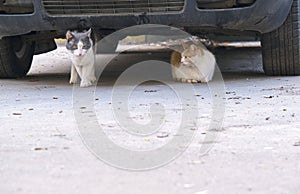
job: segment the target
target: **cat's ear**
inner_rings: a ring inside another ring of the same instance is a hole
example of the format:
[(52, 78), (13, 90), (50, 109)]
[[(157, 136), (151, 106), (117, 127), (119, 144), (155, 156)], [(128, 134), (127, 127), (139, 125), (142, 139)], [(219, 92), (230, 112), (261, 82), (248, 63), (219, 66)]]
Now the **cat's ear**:
[(197, 46), (193, 44), (191, 45), (190, 46), (190, 50), (192, 51), (196, 51), (197, 50)]
[(204, 55), (204, 49), (201, 45), (197, 45), (193, 44), (193, 46), (192, 44), (190, 48), (191, 50), (191, 51), (197, 55), (202, 56)]
[(188, 48), (190, 44), (187, 42), (182, 42), (183, 49), (188, 49)]
[(91, 38), (92, 29), (90, 28), (86, 33), (89, 38)]
[(75, 38), (74, 37), (74, 36), (70, 30), (68, 30), (66, 34), (66, 39), (69, 41)]

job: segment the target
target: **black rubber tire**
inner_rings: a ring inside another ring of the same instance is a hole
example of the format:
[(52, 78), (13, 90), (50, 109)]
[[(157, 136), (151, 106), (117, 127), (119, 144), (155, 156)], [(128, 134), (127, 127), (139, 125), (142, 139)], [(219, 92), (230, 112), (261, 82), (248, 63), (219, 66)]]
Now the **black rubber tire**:
[(264, 70), (267, 75), (276, 76), (289, 76), (300, 75), (300, 39), (300, 23), (299, 19), (300, 15), (299, 6), (299, 0), (294, 0), (293, 3), (292, 8), (286, 20), (282, 26), (276, 30), (267, 34), (263, 34), (261, 40), (262, 46), (263, 66)]
[(34, 43), (32, 42), (27, 42), (21, 37), (6, 37), (2, 39), (0, 39), (0, 77), (3, 78), (13, 78), (24, 77), (28, 72), (31, 66), (32, 61), (34, 53)]

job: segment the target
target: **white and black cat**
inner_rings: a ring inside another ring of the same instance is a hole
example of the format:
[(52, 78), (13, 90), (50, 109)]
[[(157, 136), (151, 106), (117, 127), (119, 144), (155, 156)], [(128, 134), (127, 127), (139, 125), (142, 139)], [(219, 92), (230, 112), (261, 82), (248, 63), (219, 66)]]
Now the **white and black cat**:
[(66, 43), (66, 47), (69, 52), (69, 55), (72, 62), (70, 82), (70, 84), (72, 84), (76, 83), (78, 79), (78, 74), (81, 80), (80, 85), (80, 87), (88, 87), (92, 85), (96, 81), (95, 72), (95, 59), (94, 46), (93, 42), (91, 38), (91, 29), (87, 30), (89, 31), (82, 32), (72, 31), (67, 31), (66, 36), (67, 41)]
[(216, 60), (214, 55), (209, 51), (200, 43), (194, 44), (189, 45), (184, 49), (182, 53), (175, 51), (172, 54), (171, 58), (172, 70), (172, 74), (173, 78), (177, 81), (193, 83), (201, 82), (204, 83), (208, 82), (212, 80), (216, 64)]

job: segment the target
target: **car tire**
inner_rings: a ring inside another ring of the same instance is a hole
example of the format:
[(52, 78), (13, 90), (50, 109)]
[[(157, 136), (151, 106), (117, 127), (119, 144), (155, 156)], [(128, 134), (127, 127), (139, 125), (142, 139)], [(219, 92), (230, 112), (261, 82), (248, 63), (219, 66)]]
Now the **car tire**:
[(283, 25), (274, 31), (262, 35), (261, 41), (262, 45), (263, 66), (264, 70), (267, 75), (276, 76), (289, 76), (300, 75), (300, 30), (300, 22), (299, 18), (300, 14), (299, 5), (300, 0), (294, 0), (291, 10), (286, 20)]
[(32, 61), (34, 53), (34, 47), (35, 47), (33, 42), (28, 42), (21, 37), (17, 36), (18, 37), (6, 37), (2, 39), (0, 39), (0, 77), (3, 78), (13, 78), (24, 77), (28, 72), (31, 66)]

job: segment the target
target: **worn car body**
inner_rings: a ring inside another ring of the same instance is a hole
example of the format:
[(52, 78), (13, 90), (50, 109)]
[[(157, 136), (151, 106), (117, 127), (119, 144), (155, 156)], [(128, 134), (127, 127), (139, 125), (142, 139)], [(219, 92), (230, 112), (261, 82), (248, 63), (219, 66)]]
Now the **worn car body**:
[(160, 35), (164, 32), (169, 32), (160, 28), (171, 28), (176, 27), (194, 35), (203, 35), (208, 38), (224, 39), (233, 36), (233, 38), (248, 37), (262, 41), (263, 64), (266, 75), (300, 75), (300, 69), (300, 0), (0, 0), (0, 77), (21, 77), (26, 75), (30, 68), (33, 55), (47, 52), (57, 48), (54, 39), (64, 37), (66, 31), (71, 29), (83, 30), (89, 28), (93, 28), (101, 38), (117, 30), (132, 26), (144, 24), (161, 24), (159, 25), (147, 25), (154, 28), (142, 28), (112, 39), (103, 44), (104, 52), (114, 52), (119, 40), (128, 35), (139, 35), (143, 34)]
[[(105, 30), (115, 30), (134, 25), (149, 23), (166, 25), (189, 29), (212, 29), (219, 32), (223, 30), (248, 31), (252, 31), (262, 33), (270, 32), (279, 27), (285, 20), (288, 14), (292, 4), (292, 0), (148, 0), (131, 0), (121, 1), (115, 0), (111, 1), (105, 0), (90, 1), (70, 0), (9, 0), (0, 2), (0, 36), (12, 36), (26, 34), (31, 32), (52, 31), (63, 31), (70, 29), (82, 28), (91, 26)], [(7, 7), (14, 7), (14, 11), (6, 11)], [(4, 2), (11, 2), (9, 4)]]

